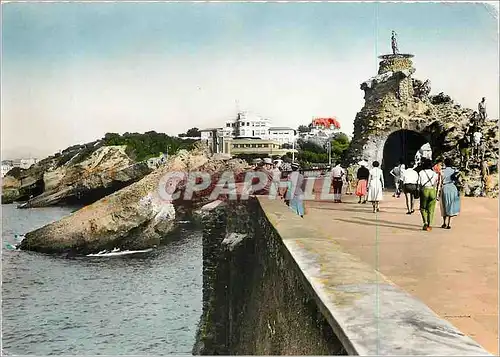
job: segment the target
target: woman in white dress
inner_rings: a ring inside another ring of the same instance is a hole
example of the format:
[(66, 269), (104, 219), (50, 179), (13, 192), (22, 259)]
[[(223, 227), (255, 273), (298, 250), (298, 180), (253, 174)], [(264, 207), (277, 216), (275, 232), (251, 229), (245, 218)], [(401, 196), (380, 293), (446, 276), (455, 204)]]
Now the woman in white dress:
[(374, 161), (372, 165), (374, 167), (370, 171), (368, 182), (368, 191), (367, 200), (372, 202), (373, 210), (374, 213), (380, 211), (379, 207), (379, 203), (383, 198), (384, 181), (383, 176), (383, 172), (379, 167), (380, 165), (378, 161)]

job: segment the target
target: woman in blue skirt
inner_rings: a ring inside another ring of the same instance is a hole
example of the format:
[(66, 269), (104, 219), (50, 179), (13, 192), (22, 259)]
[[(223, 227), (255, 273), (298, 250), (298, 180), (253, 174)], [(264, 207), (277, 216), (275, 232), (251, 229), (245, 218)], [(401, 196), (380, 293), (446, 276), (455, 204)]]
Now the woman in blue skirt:
[(304, 193), (303, 188), (305, 180), (303, 175), (299, 171), (299, 164), (295, 163), (291, 163), (292, 171), (288, 177), (287, 187), (287, 192), (286, 197), (290, 200), (289, 205), (290, 209), (303, 218), (305, 213), (304, 200)]
[(444, 160), (445, 168), (441, 172), (441, 183), (442, 187), (441, 192), (441, 212), (443, 219), (443, 225), (440, 227), (447, 229), (451, 229), (451, 217), (457, 216), (460, 211), (460, 195), (455, 183), (455, 181), (459, 174), (458, 170), (452, 167), (451, 159), (448, 158)]

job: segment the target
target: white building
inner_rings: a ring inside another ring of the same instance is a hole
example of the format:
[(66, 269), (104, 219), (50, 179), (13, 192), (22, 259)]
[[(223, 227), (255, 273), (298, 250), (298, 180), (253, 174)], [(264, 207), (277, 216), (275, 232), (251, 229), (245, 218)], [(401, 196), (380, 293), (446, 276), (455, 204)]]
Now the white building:
[(269, 118), (265, 118), (248, 112), (239, 112), (236, 117), (237, 118), (227, 120), (222, 128), (212, 128), (201, 130), (201, 140), (208, 140), (213, 137), (214, 130), (221, 130), (223, 138), (252, 138), (266, 140), (272, 140), (277, 141), (283, 144), (287, 143), (290, 144), (293, 142), (296, 132), (294, 129), (287, 127), (272, 127)]
[(299, 133), (300, 138), (308, 141), (312, 141), (320, 145), (322, 145), (328, 141), (333, 135), (339, 132), (340, 128), (340, 124), (336, 118), (313, 118), (311, 123), (309, 125), (310, 131), (306, 132)]
[(3, 160), (1, 164), (1, 177), (3, 177), (14, 167), (12, 161), (10, 160)]
[(269, 131), (268, 139), (271, 140), (279, 142), (281, 145), (286, 144), (293, 144), (294, 141), (296, 137), (296, 130), (293, 129), (288, 127), (271, 127), (270, 126)]
[(223, 128), (208, 128), (200, 130), (201, 136), (201, 141), (206, 141), (210, 149), (213, 153), (228, 153), (230, 150), (228, 144), (232, 140), (232, 136), (227, 135), (223, 130)]
[(35, 158), (23, 158), (25, 159), (8, 160), (4, 160), (2, 161), (1, 170), (1, 174), (3, 178), (9, 170), (10, 171), (13, 168), (17, 167), (23, 169), (28, 169), (39, 161)]
[(259, 138), (267, 141), (269, 138), (270, 120), (248, 112), (239, 112), (236, 117), (237, 118), (226, 120), (224, 127), (222, 128), (224, 137), (230, 137)]
[(231, 140), (254, 139), (260, 139), (266, 141), (271, 141), (281, 147), (285, 144), (292, 146), (296, 138), (296, 130), (289, 127), (272, 127), (269, 118), (265, 118), (248, 112), (239, 112), (234, 119), (226, 120), (223, 127), (217, 128), (209, 128), (200, 130), (201, 134), (201, 140), (208, 142), (209, 146), (214, 153), (230, 153), (232, 145), (240, 145), (238, 144), (233, 144)]
[(167, 162), (168, 157), (166, 154), (162, 153), (159, 153), (161, 154), (157, 157), (155, 157), (148, 159), (146, 163), (149, 168), (154, 170), (155, 169), (163, 165)]
[(19, 167), (23, 169), (28, 169), (33, 165), (37, 163), (39, 161), (35, 158), (30, 158), (26, 159), (20, 159), (20, 163)]

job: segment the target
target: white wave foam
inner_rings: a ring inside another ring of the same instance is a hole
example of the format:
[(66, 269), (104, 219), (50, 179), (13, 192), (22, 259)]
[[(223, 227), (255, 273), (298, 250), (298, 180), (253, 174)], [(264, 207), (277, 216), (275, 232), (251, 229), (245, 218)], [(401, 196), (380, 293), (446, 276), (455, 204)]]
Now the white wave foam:
[(116, 256), (120, 256), (132, 254), (143, 253), (151, 252), (153, 249), (151, 248), (143, 250), (129, 251), (130, 250), (120, 251), (117, 247), (110, 252), (106, 251), (101, 251), (97, 253), (93, 254), (89, 254), (85, 256), (90, 257), (103, 257)]
[(7, 250), (13, 251), (18, 250), (17, 246), (10, 243), (9, 242), (5, 242), (5, 246)]

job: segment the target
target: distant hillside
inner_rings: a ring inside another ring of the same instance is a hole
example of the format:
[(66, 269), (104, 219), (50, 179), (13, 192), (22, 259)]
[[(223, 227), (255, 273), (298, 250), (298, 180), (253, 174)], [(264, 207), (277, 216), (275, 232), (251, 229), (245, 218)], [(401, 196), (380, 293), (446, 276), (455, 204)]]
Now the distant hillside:
[(74, 145), (62, 151), (40, 161), (27, 170), (13, 169), (2, 179), (2, 203), (10, 203), (16, 201), (29, 201), (23, 207), (41, 207), (51, 205), (74, 203), (88, 204), (132, 183), (140, 179), (151, 172), (144, 161), (152, 157), (156, 157), (163, 153), (175, 154), (179, 149), (191, 149), (195, 141), (182, 139), (151, 131), (146, 133), (126, 133), (122, 135), (114, 133), (108, 133), (101, 139), (89, 143)]
[(122, 135), (115, 133), (108, 133), (104, 136), (103, 141), (104, 145), (127, 145), (127, 154), (137, 161), (142, 161), (152, 157), (156, 157), (161, 153), (169, 153), (173, 154), (181, 149), (192, 150), (195, 140), (189, 139), (182, 139), (169, 136), (163, 133), (158, 133), (154, 131), (150, 131), (143, 134), (137, 133), (125, 133)]

